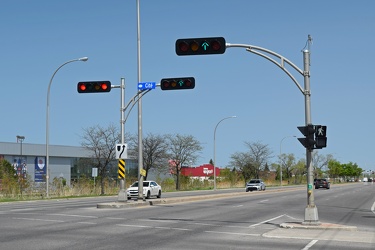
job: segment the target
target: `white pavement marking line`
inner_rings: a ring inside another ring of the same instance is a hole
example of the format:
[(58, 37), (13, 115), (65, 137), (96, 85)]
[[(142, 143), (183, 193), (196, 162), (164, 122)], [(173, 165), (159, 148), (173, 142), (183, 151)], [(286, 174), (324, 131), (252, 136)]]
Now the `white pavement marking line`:
[(263, 200), (259, 202), (262, 203), (269, 201), (267, 198), (266, 200)]
[(254, 227), (259, 225), (264, 224), (271, 221), (278, 219), (286, 215), (284, 214), (279, 216), (278, 216), (274, 218), (272, 218), (268, 220), (255, 224), (248, 226), (250, 227)]
[(58, 220), (54, 220), (40, 219), (24, 218), (17, 217), (13, 217), (12, 219), (23, 220), (38, 221), (53, 222), (64, 222), (66, 221)]
[(78, 215), (61, 214), (60, 214), (47, 214), (50, 215), (55, 216), (59, 216), (74, 217), (89, 218), (97, 218), (95, 219), (99, 218), (96, 216), (92, 216)]
[(375, 215), (375, 202), (374, 202), (371, 208), (371, 210)]
[(121, 224), (117, 224), (117, 226), (127, 227), (131, 227), (144, 228), (153, 228), (150, 226), (136, 225)]
[(307, 250), (311, 248), (317, 241), (318, 243), (318, 240), (312, 240), (310, 243), (305, 246), (302, 250)]

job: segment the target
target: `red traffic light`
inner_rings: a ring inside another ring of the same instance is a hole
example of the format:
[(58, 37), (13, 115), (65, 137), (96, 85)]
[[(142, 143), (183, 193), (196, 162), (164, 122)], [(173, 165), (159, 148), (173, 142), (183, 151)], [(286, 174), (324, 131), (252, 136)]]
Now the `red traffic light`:
[(111, 82), (109, 81), (92, 81), (88, 82), (79, 82), (77, 86), (77, 89), (78, 93), (93, 93), (110, 92), (111, 88)]
[(181, 56), (182, 55), (193, 55), (216, 54), (222, 54), (225, 52), (226, 48), (226, 43), (224, 38), (222, 37), (211, 37), (207, 38), (196, 38), (178, 39), (176, 42), (175, 46), (176, 54)]
[(195, 78), (193, 77), (184, 77), (180, 78), (165, 78), (161, 80), (161, 84), (160, 85), (162, 90), (172, 90), (189, 89), (193, 89), (195, 86)]

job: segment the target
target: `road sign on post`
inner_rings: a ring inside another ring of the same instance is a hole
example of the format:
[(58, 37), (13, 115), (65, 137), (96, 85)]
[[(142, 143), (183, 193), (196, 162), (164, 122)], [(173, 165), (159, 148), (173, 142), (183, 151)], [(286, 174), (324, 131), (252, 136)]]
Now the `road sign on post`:
[(211, 37), (207, 38), (194, 38), (178, 39), (176, 42), (175, 46), (176, 54), (180, 56), (187, 55), (197, 55), (218, 54), (222, 54), (225, 52), (226, 48), (226, 43), (224, 38), (222, 37)]
[(144, 90), (151, 89), (155, 89), (156, 85), (156, 82), (140, 82), (142, 83), (138, 83), (138, 90)]
[(127, 144), (116, 144), (116, 149), (115, 147), (116, 153), (116, 159), (127, 159)]
[(121, 159), (119, 159), (118, 166), (118, 179), (124, 179), (125, 177), (125, 160)]

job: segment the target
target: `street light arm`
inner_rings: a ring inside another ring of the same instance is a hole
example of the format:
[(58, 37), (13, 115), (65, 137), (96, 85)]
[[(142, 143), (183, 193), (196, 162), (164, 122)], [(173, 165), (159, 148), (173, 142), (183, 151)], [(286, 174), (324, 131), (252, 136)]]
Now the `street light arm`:
[(226, 117), (220, 120), (215, 127), (214, 132), (214, 160), (213, 164), (214, 170), (213, 168), (214, 172), (214, 190), (216, 190), (216, 130), (219, 124), (223, 121), (227, 119), (234, 118), (236, 118), (236, 116), (228, 116), (230, 117)]
[[(236, 116), (229, 116), (231, 117), (227, 117), (220, 120), (215, 127), (214, 132), (214, 141), (216, 137), (216, 130), (219, 124), (223, 121), (227, 119), (234, 118), (236, 118)], [(215, 165), (215, 162), (214, 163)]]
[(50, 94), (50, 90), (54, 76), (61, 68), (67, 64), (78, 61), (82, 61), (84, 62), (88, 60), (88, 57), (82, 57), (80, 58), (71, 60), (64, 63), (57, 68), (54, 72), (50, 80), (47, 91), (47, 97), (46, 116), (46, 165), (45, 163), (46, 169), (46, 197), (49, 198), (49, 112)]
[(61, 68), (67, 64), (78, 61), (84, 61), (84, 62), (88, 60), (88, 57), (81, 57), (83, 58), (74, 59), (66, 62), (61, 65), (56, 69), (51, 78), (48, 86), (47, 95), (47, 106), (49, 103), (49, 96), (50, 90), (52, 83), (53, 79), (55, 75), (60, 69)]

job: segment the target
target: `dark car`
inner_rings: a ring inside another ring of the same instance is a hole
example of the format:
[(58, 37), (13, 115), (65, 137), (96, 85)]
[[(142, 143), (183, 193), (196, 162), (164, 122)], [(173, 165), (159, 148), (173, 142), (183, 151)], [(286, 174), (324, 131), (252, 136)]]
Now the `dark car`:
[(324, 179), (316, 179), (314, 183), (315, 187), (315, 189), (323, 188), (330, 189), (330, 182), (326, 179), (322, 178)]

